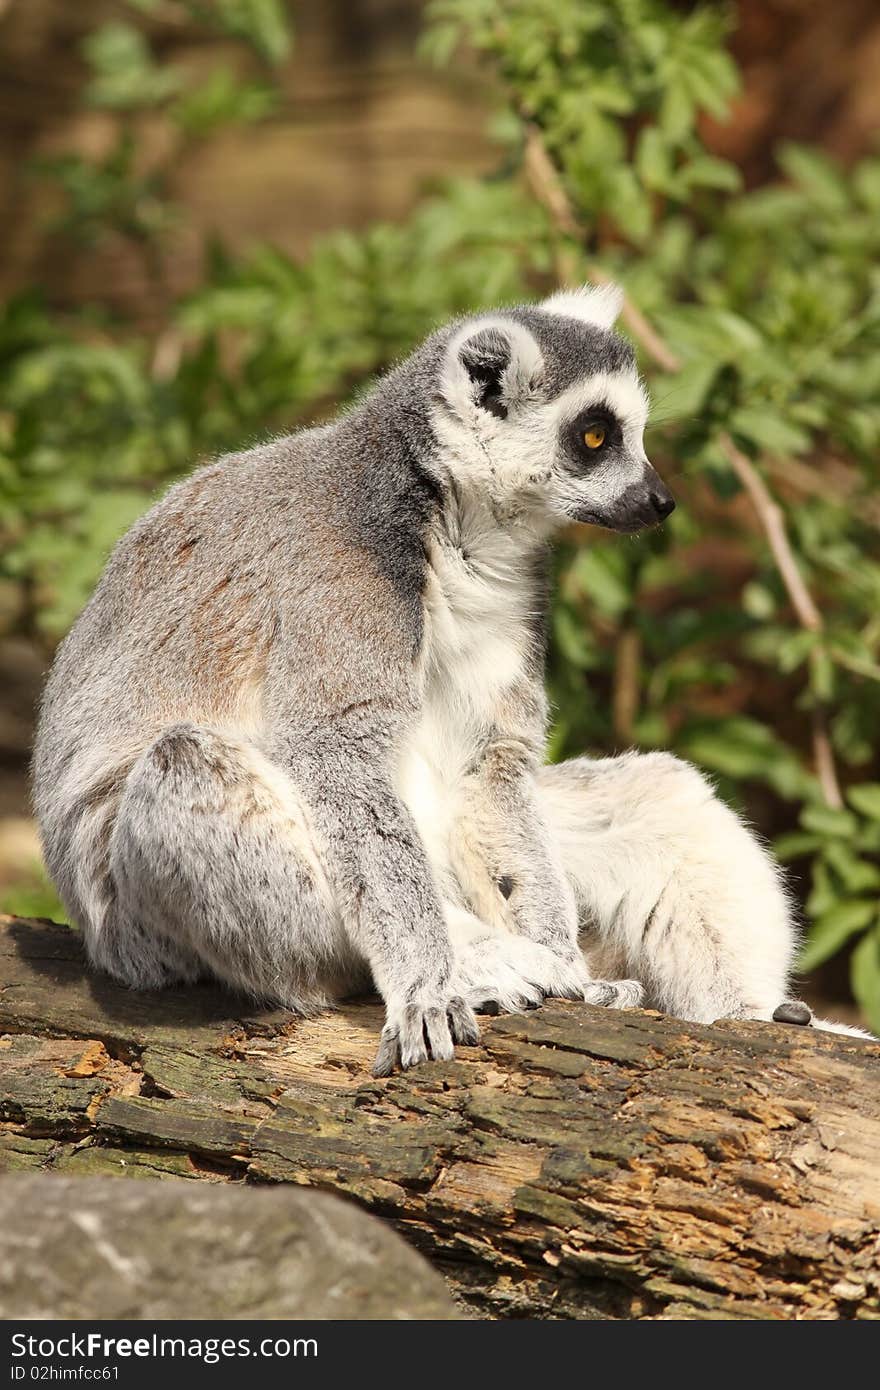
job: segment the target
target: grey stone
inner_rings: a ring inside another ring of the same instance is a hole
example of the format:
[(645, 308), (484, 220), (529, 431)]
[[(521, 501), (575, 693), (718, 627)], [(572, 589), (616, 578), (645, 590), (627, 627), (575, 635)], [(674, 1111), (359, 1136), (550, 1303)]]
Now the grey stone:
[(441, 1278), (385, 1224), (339, 1199), (310, 1190), (234, 1188), (206, 1183), (125, 1183), (112, 1178), (65, 1178), (49, 1175), (12, 1175), (0, 1183), (0, 1317), (7, 1319), (450, 1319), (457, 1313)]

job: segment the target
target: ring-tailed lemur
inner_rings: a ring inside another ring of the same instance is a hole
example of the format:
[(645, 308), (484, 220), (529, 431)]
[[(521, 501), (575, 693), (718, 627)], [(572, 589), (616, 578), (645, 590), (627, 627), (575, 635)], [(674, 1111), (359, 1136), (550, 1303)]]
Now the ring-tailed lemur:
[[(516, 1010), (552, 993), (622, 1007), (647, 1001), (686, 1019), (771, 1018), (785, 999), (795, 931), (778, 874), (758, 844), (693, 769), (662, 753), (541, 768), (547, 713), (542, 681), (546, 545), (555, 528), (575, 519), (629, 532), (664, 519), (675, 504), (642, 449), (647, 403), (630, 348), (612, 331), (620, 294), (609, 288), (556, 295), (540, 306), (508, 309), (445, 326), (338, 421), (213, 463), (174, 487), (117, 545), (95, 594), (59, 651), (45, 693), (35, 753), (35, 800), (48, 867), (95, 963), (134, 987), (155, 987), (205, 974), (306, 1013), (374, 981), (387, 1006), (376, 1071), (452, 1055), (454, 1042), (476, 1041), (475, 1006)], [(592, 970), (579, 948), (579, 911)], [(808, 1022), (809, 1011), (788, 1003), (788, 1015)]]

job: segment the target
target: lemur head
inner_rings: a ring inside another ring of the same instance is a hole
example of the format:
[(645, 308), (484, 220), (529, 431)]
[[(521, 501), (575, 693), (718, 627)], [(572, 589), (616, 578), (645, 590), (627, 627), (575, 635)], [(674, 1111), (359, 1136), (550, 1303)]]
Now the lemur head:
[(490, 313), (458, 325), (446, 342), (438, 397), (432, 421), (442, 458), (457, 483), (475, 485), (488, 494), (494, 506), (513, 515), (529, 515), (548, 528), (570, 521), (590, 522), (628, 533), (666, 519), (675, 501), (645, 456), (643, 439), (648, 403), (630, 347), (612, 330), (623, 296), (615, 286), (558, 293), (539, 305)]

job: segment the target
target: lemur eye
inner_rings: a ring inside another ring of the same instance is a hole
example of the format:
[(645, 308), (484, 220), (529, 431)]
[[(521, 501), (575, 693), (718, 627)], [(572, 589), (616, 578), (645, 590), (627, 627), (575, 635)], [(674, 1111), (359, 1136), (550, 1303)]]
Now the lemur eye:
[(588, 449), (592, 450), (596, 450), (602, 447), (605, 442), (607, 432), (604, 425), (596, 423), (588, 426), (583, 435), (583, 440)]

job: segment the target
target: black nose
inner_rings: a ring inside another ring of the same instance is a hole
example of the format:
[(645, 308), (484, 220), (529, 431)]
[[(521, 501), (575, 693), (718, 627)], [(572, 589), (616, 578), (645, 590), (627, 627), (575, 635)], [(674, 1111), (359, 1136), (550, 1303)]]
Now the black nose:
[(665, 488), (661, 491), (652, 491), (650, 495), (650, 500), (654, 510), (660, 520), (665, 520), (675, 508), (676, 503), (671, 494)]

